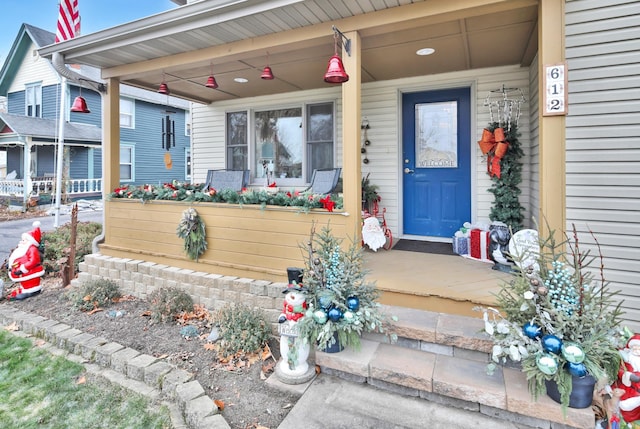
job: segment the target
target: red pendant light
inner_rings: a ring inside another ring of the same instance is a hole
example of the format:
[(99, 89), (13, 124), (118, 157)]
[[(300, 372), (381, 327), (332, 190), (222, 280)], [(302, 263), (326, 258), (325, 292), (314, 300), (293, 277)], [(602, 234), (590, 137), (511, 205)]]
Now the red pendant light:
[(79, 96), (77, 96), (74, 100), (73, 104), (71, 108), (71, 112), (82, 113), (90, 113), (90, 111), (88, 108), (86, 101), (83, 97)]
[(157, 92), (161, 94), (168, 95), (170, 94), (170, 91), (168, 85), (164, 82), (162, 82)]
[(261, 75), (261, 79), (266, 80), (273, 80), (274, 78), (274, 74), (273, 76), (272, 70), (270, 66), (265, 66), (263, 70)]
[(324, 81), (328, 83), (337, 84), (343, 83), (348, 81), (349, 77), (344, 68), (341, 58), (336, 54), (330, 58), (327, 71), (324, 76)]
[(211, 69), (210, 76), (209, 76), (205, 85), (205, 87), (212, 89), (216, 89), (219, 86), (216, 81), (213, 72), (213, 65), (211, 62)]
[(269, 54), (267, 51), (267, 64), (264, 68), (261, 75), (261, 79), (266, 80), (273, 80), (274, 76), (271, 68), (269, 65)]
[(345, 39), (345, 50), (350, 56), (350, 40), (345, 37), (334, 25), (332, 28), (334, 32), (334, 54), (329, 61), (327, 70), (324, 76), (324, 81), (333, 84), (340, 84), (348, 81), (349, 77), (345, 70), (341, 58), (338, 54), (338, 38)]
[(208, 77), (207, 82), (205, 85), (207, 88), (215, 89), (218, 88), (218, 85), (213, 74)]

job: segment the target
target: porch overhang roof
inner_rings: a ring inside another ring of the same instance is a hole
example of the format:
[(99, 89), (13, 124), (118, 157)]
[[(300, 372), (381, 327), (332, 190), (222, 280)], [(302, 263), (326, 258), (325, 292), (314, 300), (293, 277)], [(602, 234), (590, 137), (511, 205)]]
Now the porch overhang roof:
[[(323, 79), (328, 60), (334, 53), (333, 24), (345, 35), (357, 30), (361, 38), (362, 83), (512, 64), (529, 65), (537, 51), (537, 24), (538, 0), (471, 0), (455, 1), (390, 0), (383, 2), (355, 2), (351, 0), (202, 0), (142, 19), (39, 49), (39, 53), (46, 58), (61, 53), (66, 63), (86, 64), (102, 69), (102, 78), (118, 78), (122, 83), (154, 91), (165, 80), (174, 96), (202, 103), (325, 87)], [(260, 73), (266, 64), (271, 67), (276, 78), (270, 81), (260, 80)], [(212, 70), (219, 85), (214, 91), (203, 86)], [(436, 50), (431, 56), (417, 56), (416, 50), (429, 47)], [(242, 76), (249, 81), (243, 84), (233, 80)]]
[[(58, 124), (56, 120), (36, 118), (20, 115), (16, 115), (0, 112), (0, 130), (10, 129), (12, 132), (4, 132), (0, 134), (0, 144), (22, 144), (25, 137), (30, 137), (33, 144), (50, 144), (58, 138)], [(71, 122), (65, 123), (65, 143), (79, 142), (83, 145), (99, 145), (102, 140), (102, 135), (101, 128), (96, 126)]]

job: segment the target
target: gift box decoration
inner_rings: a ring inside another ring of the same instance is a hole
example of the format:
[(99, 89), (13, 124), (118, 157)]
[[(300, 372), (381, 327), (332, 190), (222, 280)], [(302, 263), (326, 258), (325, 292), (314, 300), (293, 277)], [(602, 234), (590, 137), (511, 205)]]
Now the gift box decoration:
[(453, 245), (453, 252), (459, 255), (468, 255), (469, 253), (469, 237), (465, 237), (465, 236), (460, 237), (454, 236), (452, 241)]
[(489, 259), (488, 255), (489, 247), (489, 231), (486, 231), (478, 229), (473, 229), (470, 233), (470, 246), (469, 253), (472, 258), (485, 260)]

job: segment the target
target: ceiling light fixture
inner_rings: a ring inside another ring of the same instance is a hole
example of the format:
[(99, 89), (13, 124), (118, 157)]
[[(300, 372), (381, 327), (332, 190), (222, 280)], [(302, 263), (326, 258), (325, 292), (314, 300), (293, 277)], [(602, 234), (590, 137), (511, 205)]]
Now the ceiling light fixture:
[(208, 88), (214, 89), (218, 88), (218, 85), (213, 74), (213, 66), (211, 62), (211, 71), (210, 76), (209, 76), (205, 85)]
[(426, 56), (435, 53), (435, 49), (431, 48), (423, 48), (416, 51), (416, 54), (420, 56)]

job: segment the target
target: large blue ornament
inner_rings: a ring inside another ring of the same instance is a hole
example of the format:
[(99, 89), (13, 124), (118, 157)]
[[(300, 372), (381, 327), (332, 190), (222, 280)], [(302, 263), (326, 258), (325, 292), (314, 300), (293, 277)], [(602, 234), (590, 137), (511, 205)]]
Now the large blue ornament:
[(357, 312), (359, 308), (359, 298), (355, 296), (352, 296), (347, 298), (347, 305), (348, 309), (352, 311)]
[(536, 339), (542, 336), (542, 328), (538, 325), (534, 323), (531, 322), (527, 322), (523, 327), (523, 332), (528, 338), (532, 339)]
[(328, 314), (329, 320), (333, 321), (334, 322), (338, 322), (343, 316), (343, 312), (338, 308), (334, 307), (330, 309), (329, 308)]
[(544, 336), (543, 336), (541, 340), (542, 344), (544, 350), (555, 354), (559, 354), (562, 347), (562, 343), (561, 339), (554, 335), (549, 334)]
[(571, 375), (578, 377), (583, 377), (587, 375), (587, 373), (586, 366), (582, 363), (578, 363), (568, 362), (567, 365), (568, 370)]

